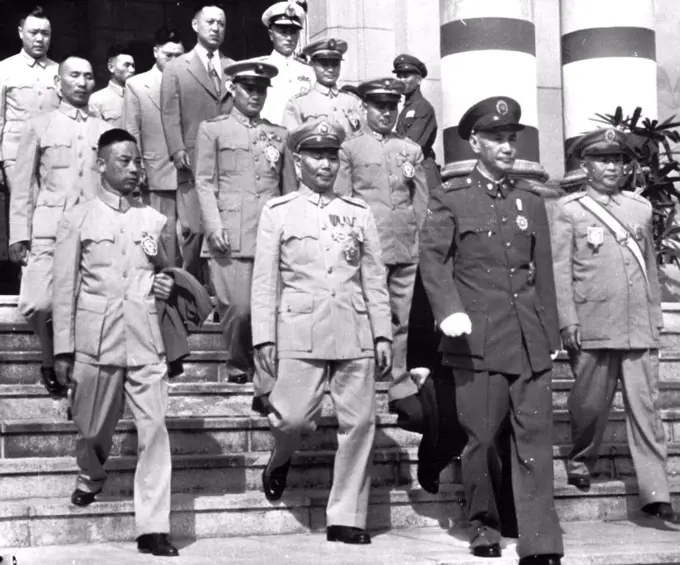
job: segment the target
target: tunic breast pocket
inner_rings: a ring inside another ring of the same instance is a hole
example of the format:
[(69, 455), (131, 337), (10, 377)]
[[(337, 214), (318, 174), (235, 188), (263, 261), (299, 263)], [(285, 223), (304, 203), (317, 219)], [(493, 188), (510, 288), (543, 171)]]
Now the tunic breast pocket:
[(233, 172), (245, 169), (252, 165), (252, 158), (250, 152), (250, 146), (242, 143), (233, 143), (229, 145), (220, 147), (219, 152), (219, 159), (218, 163), (220, 175), (223, 172)]
[(67, 168), (75, 164), (73, 160), (71, 143), (70, 139), (55, 139), (49, 141), (43, 148), (46, 167), (49, 169), (58, 169)]
[(312, 263), (320, 254), (318, 238), (318, 234), (308, 226), (302, 225), (297, 225), (293, 226), (285, 226), (282, 236), (283, 245), (285, 246), (287, 254), (290, 258), (290, 261), (296, 265), (300, 265)]
[[(144, 229), (140, 227), (133, 230), (132, 235), (132, 239), (135, 244), (131, 255), (132, 265), (134, 269), (152, 271), (154, 267), (152, 260), (158, 257), (160, 252), (159, 248), (160, 242), (158, 237), (144, 230)], [(146, 243), (145, 238), (150, 238), (156, 243), (156, 256), (148, 256), (144, 250), (144, 246), (148, 245), (151, 252), (153, 247), (150, 241)]]
[(483, 220), (461, 219), (458, 224), (458, 236), (459, 238), (458, 247), (464, 259), (469, 259), (474, 260), (480, 257), (492, 255), (492, 250), (490, 245), (490, 241), (496, 232), (495, 226), (490, 222), (484, 222)]
[(89, 267), (107, 267), (111, 265), (114, 258), (116, 236), (109, 226), (93, 225), (84, 228), (81, 234), (81, 247)]
[(531, 256), (533, 240), (533, 233), (527, 228), (523, 230), (517, 226), (513, 236), (513, 247), (520, 258), (527, 261), (531, 260)]

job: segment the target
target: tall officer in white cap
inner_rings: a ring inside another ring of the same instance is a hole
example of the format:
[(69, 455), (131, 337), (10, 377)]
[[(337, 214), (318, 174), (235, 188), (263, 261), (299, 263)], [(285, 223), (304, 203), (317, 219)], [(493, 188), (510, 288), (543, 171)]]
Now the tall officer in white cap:
[(271, 88), (261, 115), (273, 123), (282, 125), (284, 109), (289, 99), (298, 94), (309, 92), (315, 81), (314, 73), (309, 65), (295, 53), (299, 42), (300, 32), (303, 27), (306, 16), (304, 9), (296, 2), (291, 0), (279, 2), (269, 7), (262, 15), (262, 22), (268, 28), (273, 47), (273, 53), (259, 60), (276, 66), (279, 72), (277, 76), (273, 78)]
[(231, 112), (203, 122), (198, 129), (196, 145), (196, 187), (206, 239), (203, 248), (203, 256), (209, 256), (210, 275), (216, 294), (218, 310), (228, 356), (227, 371), (230, 382), (245, 383), (254, 372), (250, 328), (250, 294), (257, 225), (263, 207), (270, 198), (295, 190), (297, 185), (292, 157), (286, 148), (288, 131), (259, 117), (271, 79), (278, 73), (275, 66), (255, 60), (236, 63), (225, 67), (225, 74), (233, 78), (230, 87), (234, 100), (234, 107)]
[(344, 141), (340, 154), (340, 171), (335, 189), (340, 194), (355, 196), (366, 201), (375, 216), (381, 240), (383, 261), (387, 267), (387, 277), (392, 315), (393, 349), (392, 381), (389, 392), (390, 402), (416, 394), (417, 388), (407, 369), (407, 351), (408, 325), (419, 254), (419, 230), (425, 218), (428, 196), (425, 173), (422, 167), (423, 156), (421, 148), (414, 142), (393, 132), (397, 116), (397, 106), (404, 89), (403, 83), (395, 78), (387, 77), (362, 83), (359, 87), (366, 109), (366, 124), (360, 133)]
[(567, 462), (568, 483), (586, 490), (591, 484), (591, 473), (597, 461), (617, 383), (621, 380), (627, 420), (627, 436), (637, 476), (639, 496), (643, 513), (680, 524), (680, 515), (672, 509), (666, 469), (667, 450), (663, 424), (658, 412), (659, 377), (658, 366), (659, 335), (663, 322), (652, 227), (652, 207), (648, 200), (629, 191), (619, 190), (625, 181), (626, 160), (630, 157), (626, 134), (614, 128), (593, 131), (578, 139), (569, 151), (581, 161), (581, 168), (587, 176), (585, 191), (566, 196), (558, 201), (551, 226), (558, 310), (562, 339), (569, 352), (575, 380), (568, 402), (571, 420), (573, 445)]
[(339, 123), (345, 130), (348, 135), (357, 132), (361, 129), (364, 114), (361, 99), (352, 93), (338, 89), (337, 82), (340, 74), (343, 57), (348, 48), (347, 42), (343, 40), (334, 38), (327, 38), (312, 43), (303, 48), (303, 53), (309, 58), (316, 77), (316, 83), (309, 92), (296, 95), (289, 100), (285, 108), (282, 125), (291, 131), (297, 128), (308, 120), (324, 119)]
[(370, 470), (375, 429), (375, 381), (376, 361), (380, 373), (389, 372), (391, 328), (385, 269), (380, 258), (380, 242), (372, 212), (362, 200), (335, 195), (333, 187), (339, 167), (338, 151), (345, 134), (339, 124), (313, 120), (292, 133), (289, 142), (301, 180), (300, 190), (271, 201), (264, 208), (258, 232), (252, 295), (253, 335), (257, 357), (275, 377), (269, 399), (269, 418), (275, 442), (271, 457), (263, 474), (263, 489), (268, 500), (279, 500), (284, 490), (291, 457), (300, 444), (301, 432), (312, 430), (320, 413), (327, 379), (339, 422), (338, 443), (326, 516), (328, 540), (356, 544), (370, 544), (370, 535), (365, 531), (370, 485)]

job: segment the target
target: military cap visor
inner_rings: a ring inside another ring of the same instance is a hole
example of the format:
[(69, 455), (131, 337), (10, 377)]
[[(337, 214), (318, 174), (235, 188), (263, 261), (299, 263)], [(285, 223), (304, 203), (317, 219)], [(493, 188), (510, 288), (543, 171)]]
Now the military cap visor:
[(348, 46), (347, 42), (343, 40), (334, 38), (326, 38), (309, 44), (301, 51), (312, 60), (317, 58), (332, 59), (342, 59), (343, 55), (347, 52)]
[(490, 97), (475, 104), (467, 110), (459, 122), (458, 129), (459, 136), (467, 141), (474, 132), (512, 131), (521, 131), (525, 127), (520, 123), (521, 113), (521, 108), (518, 102), (508, 97)]
[(224, 70), (225, 75), (230, 76), (233, 82), (238, 82), (261, 85), (271, 85), (271, 79), (279, 74), (276, 66), (256, 60), (247, 60), (227, 65)]
[(393, 73), (415, 73), (420, 74), (423, 78), (427, 77), (428, 73), (426, 65), (416, 57), (406, 54), (400, 54), (393, 60)]
[(346, 135), (342, 126), (334, 122), (330, 122), (323, 120), (317, 120), (307, 122), (291, 133), (288, 140), (288, 146), (294, 152), (299, 152), (300, 150), (329, 149), (339, 149), (343, 142)]
[(405, 89), (404, 83), (391, 77), (389, 78), (384, 78), (367, 81), (359, 85), (358, 89), (361, 98), (365, 101), (399, 101)]
[(270, 28), (273, 24), (284, 26), (293, 26), (297, 28), (302, 28), (305, 20), (305, 10), (296, 2), (289, 2), (278, 2), (269, 7), (262, 15), (262, 21), (266, 28)]
[(614, 128), (604, 128), (587, 133), (576, 140), (568, 150), (568, 155), (582, 159), (586, 157), (609, 156), (615, 155), (628, 156), (632, 156), (632, 152), (629, 145), (627, 135), (623, 132)]

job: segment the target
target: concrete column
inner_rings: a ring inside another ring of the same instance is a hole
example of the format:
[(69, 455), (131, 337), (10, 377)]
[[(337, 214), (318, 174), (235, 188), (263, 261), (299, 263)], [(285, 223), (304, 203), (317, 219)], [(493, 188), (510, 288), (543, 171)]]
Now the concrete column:
[(475, 103), (490, 96), (508, 96), (517, 100), (522, 108), (522, 121), (527, 127), (518, 137), (518, 160), (515, 166), (517, 175), (545, 178), (545, 170), (538, 164), (539, 158), (535, 29), (533, 21), (533, 0), (440, 0), (441, 48), (441, 66), (444, 154), (446, 166), (443, 173), (447, 177), (467, 174), (474, 163), (474, 156), (468, 143), (458, 136), (457, 125), (464, 112)]
[[(571, 142), (583, 133), (603, 126), (591, 120), (596, 113), (613, 114), (617, 106), (622, 106), (625, 115), (630, 115), (638, 105), (642, 108), (644, 117), (656, 118), (657, 112), (657, 77), (654, 20), (654, 0), (561, 0), (563, 103), (564, 107), (565, 149), (569, 147)], [(567, 162), (567, 183), (576, 181), (579, 173), (576, 169), (577, 163), (572, 160)]]

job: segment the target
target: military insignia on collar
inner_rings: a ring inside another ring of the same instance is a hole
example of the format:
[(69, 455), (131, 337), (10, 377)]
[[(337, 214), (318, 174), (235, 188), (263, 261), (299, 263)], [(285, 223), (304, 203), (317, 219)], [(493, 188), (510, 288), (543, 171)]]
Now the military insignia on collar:
[(264, 154), (270, 165), (273, 169), (280, 158), (280, 153), (277, 148), (272, 145), (268, 145), (264, 150)]
[(142, 249), (148, 257), (155, 257), (158, 252), (158, 247), (157, 243), (153, 237), (144, 231), (141, 243)]
[(415, 169), (413, 165), (413, 164), (408, 161), (405, 161), (402, 165), (402, 172), (405, 178), (408, 179), (412, 179), (415, 175)]
[(496, 109), (498, 113), (499, 114), (503, 116), (508, 113), (509, 110), (508, 105), (506, 101), (501, 99), (500, 101), (499, 99), (496, 105)]
[(614, 142), (616, 138), (616, 134), (615, 130), (610, 128), (605, 133), (605, 140), (610, 143)]
[(527, 218), (523, 215), (518, 215), (516, 218), (516, 223), (519, 229), (525, 232), (528, 228), (528, 222)]

